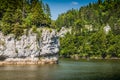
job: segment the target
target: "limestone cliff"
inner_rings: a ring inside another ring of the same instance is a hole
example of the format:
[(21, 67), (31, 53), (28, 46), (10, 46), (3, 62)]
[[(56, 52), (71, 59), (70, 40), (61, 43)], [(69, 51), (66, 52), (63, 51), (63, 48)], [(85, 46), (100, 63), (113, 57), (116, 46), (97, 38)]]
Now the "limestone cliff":
[(5, 59), (6, 61), (10, 61), (14, 59), (14, 60), (23, 59), (29, 59), (34, 60), (32, 59), (39, 60), (39, 59), (46, 60), (52, 60), (56, 61), (58, 60), (59, 44), (59, 40), (57, 34), (57, 32), (55, 30), (51, 29), (42, 29), (42, 32), (40, 37), (39, 38), (37, 33), (33, 33), (32, 31), (29, 31), (28, 35), (23, 35), (19, 38), (21, 39), (15, 39), (14, 35), (12, 34), (10, 34), (6, 36), (3, 35), (1, 31), (0, 34), (0, 59)]

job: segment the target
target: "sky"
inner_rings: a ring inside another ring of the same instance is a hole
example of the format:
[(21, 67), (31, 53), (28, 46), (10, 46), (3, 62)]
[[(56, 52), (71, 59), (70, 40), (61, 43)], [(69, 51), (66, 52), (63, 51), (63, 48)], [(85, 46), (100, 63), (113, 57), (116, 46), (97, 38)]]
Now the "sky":
[(52, 20), (56, 20), (59, 14), (66, 12), (68, 10), (73, 9), (71, 8), (78, 9), (82, 6), (84, 6), (90, 3), (91, 2), (95, 2), (98, 0), (43, 0), (43, 2), (48, 4), (50, 6), (51, 12), (52, 18), (51, 16)]

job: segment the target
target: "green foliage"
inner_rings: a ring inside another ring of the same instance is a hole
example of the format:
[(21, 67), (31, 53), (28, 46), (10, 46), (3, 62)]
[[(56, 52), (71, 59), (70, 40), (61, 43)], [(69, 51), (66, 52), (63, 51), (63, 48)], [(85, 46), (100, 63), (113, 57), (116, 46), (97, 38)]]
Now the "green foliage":
[(31, 27), (32, 23), (32, 14), (30, 13), (29, 12), (27, 17), (23, 19), (23, 24), (22, 24), (26, 29), (27, 27), (27, 29)]
[(42, 9), (42, 5), (40, 3), (36, 3), (34, 7), (32, 9), (32, 24), (38, 26), (40, 26), (43, 20), (41, 19), (44, 19), (44, 14)]
[(23, 29), (20, 29), (23, 27), (18, 23), (17, 23), (13, 25), (13, 28), (12, 33), (15, 34), (15, 38), (19, 38), (23, 33)]
[[(59, 27), (76, 27), (78, 25), (82, 25), (91, 24), (95, 26), (99, 25), (101, 26), (108, 23), (108, 25), (109, 23), (111, 27), (112, 26), (112, 31), (113, 29), (114, 31), (115, 29), (115, 33), (119, 29), (117, 28), (116, 31), (115, 28), (116, 26), (113, 26), (113, 25), (117, 24), (118, 25), (119, 23), (120, 19), (119, 21), (120, 15), (119, 17), (120, 11), (120, 4), (119, 6), (120, 1), (116, 0), (107, 1), (105, 0), (98, 0), (98, 2), (94, 3), (91, 4), (91, 2), (89, 5), (82, 7), (78, 10), (74, 9), (69, 10), (65, 13), (63, 13), (59, 15), (57, 20), (56, 21), (56, 25)], [(78, 23), (76, 26), (77, 21)], [(118, 28), (119, 26), (117, 26)]]
[[(71, 9), (73, 10), (69, 10), (65, 13), (63, 13), (59, 15), (57, 20), (56, 21), (56, 26), (58, 26), (57, 29), (58, 29), (64, 26), (65, 27), (71, 28), (72, 30), (71, 34), (68, 34), (64, 37), (60, 39), (61, 48), (60, 50), (60, 54), (66, 56), (74, 55), (77, 54), (82, 57), (92, 57), (90, 58), (99, 57), (106, 58), (115, 57), (120, 57), (120, 18), (119, 20), (120, 16), (120, 1), (116, 0), (98, 0), (98, 2), (90, 4), (86, 6), (80, 8), (78, 12), (78, 10)], [(108, 24), (111, 26), (111, 30), (107, 35), (104, 30), (103, 30), (106, 24)]]
[[(43, 4), (41, 0), (14, 0), (15, 1), (11, 0), (0, 0), (0, 24), (1, 22), (0, 26), (0, 30), (6, 35), (12, 33), (14, 33), (17, 39), (17, 36), (21, 36), (23, 34), (23, 30), (26, 29), (30, 30), (31, 27), (32, 29), (32, 25), (33, 25), (37, 27), (46, 26), (50, 27), (51, 23), (51, 16), (50, 9), (48, 4)], [(43, 9), (43, 5), (45, 5), (45, 9)]]
[(41, 37), (42, 33), (42, 30), (37, 30), (37, 41), (39, 41)]
[(67, 27), (71, 27), (76, 19), (78, 19), (79, 15), (78, 14), (78, 10), (74, 9), (67, 11), (67, 13), (64, 13), (58, 16), (58, 19), (56, 21), (56, 25), (59, 27), (64, 27), (62, 26)]
[(83, 34), (85, 31), (85, 35), (77, 35), (80, 33), (72, 34), (74, 33), (70, 34), (71, 33), (66, 34), (66, 36), (60, 39), (61, 48), (60, 49), (60, 54), (66, 56), (75, 55), (73, 54), (78, 54), (82, 57), (92, 57), (90, 58), (94, 57), (93, 58), (97, 56), (97, 57), (101, 57), (104, 58), (108, 56), (113, 57), (119, 57), (120, 51), (120, 42), (119, 38), (120, 40), (120, 35), (115, 35), (111, 32), (110, 32), (107, 34), (106, 35), (104, 31), (102, 27), (99, 31), (92, 33), (94, 32), (88, 32), (84, 29), (85, 30), (81, 32), (79, 32)]
[(37, 33), (37, 28), (34, 24), (32, 27), (32, 31), (33, 33)]
[[(3, 23), (3, 25), (1, 25), (1, 29), (4, 35), (6, 35), (11, 33), (12, 29), (11, 29), (11, 25), (9, 23)], [(4, 26), (3, 26), (4, 25)]]

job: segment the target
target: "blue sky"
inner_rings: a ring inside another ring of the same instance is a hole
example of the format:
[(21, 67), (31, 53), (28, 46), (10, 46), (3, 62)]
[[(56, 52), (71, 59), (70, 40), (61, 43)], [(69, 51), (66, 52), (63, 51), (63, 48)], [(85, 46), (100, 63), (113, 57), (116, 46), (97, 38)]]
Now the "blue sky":
[(95, 2), (98, 0), (43, 0), (44, 3), (48, 3), (50, 7), (51, 11), (52, 19), (55, 20), (57, 19), (58, 15), (62, 13), (67, 11), (68, 10), (73, 8), (78, 9), (82, 6), (89, 4), (91, 2)]

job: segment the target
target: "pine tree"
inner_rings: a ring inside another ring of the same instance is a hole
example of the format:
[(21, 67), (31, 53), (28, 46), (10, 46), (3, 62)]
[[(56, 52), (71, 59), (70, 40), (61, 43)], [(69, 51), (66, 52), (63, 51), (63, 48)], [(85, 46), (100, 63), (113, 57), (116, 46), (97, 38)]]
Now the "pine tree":
[(35, 1), (33, 5), (35, 6), (33, 6), (31, 14), (33, 14), (29, 16), (32, 16), (32, 24), (38, 26), (43, 26), (41, 25), (45, 23), (43, 23), (44, 17), (45, 15), (44, 14), (41, 3), (39, 2), (35, 3)]
[(98, 4), (101, 4), (102, 2), (102, 0), (98, 0)]
[(46, 4), (46, 11), (45, 12), (50, 19), (51, 15), (50, 8), (48, 4)]

